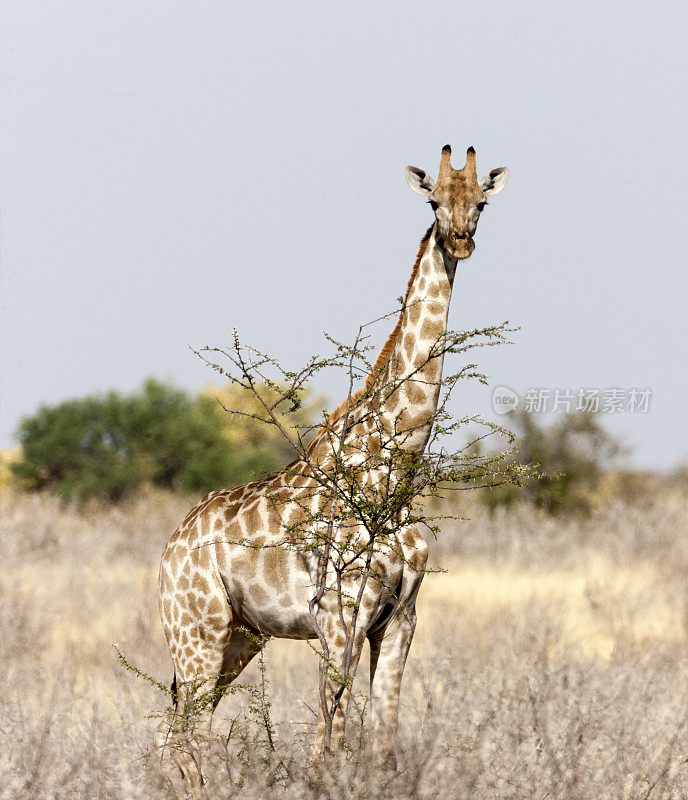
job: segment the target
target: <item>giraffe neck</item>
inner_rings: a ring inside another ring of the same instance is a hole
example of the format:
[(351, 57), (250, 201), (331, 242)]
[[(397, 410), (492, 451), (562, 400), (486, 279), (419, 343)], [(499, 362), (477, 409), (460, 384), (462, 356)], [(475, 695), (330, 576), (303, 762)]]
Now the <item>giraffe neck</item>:
[(410, 452), (422, 452), (427, 443), (438, 403), (443, 364), (443, 355), (432, 356), (432, 350), (445, 333), (452, 287), (457, 261), (446, 254), (434, 224), (423, 238), (409, 283), (403, 308), (396, 326), (380, 353), (363, 387), (334, 410), (309, 447), (310, 458), (317, 463), (329, 461), (336, 450), (345, 419), (355, 445), (354, 449), (365, 462), (364, 453), (377, 453), (383, 445), (383, 439), (394, 440), (393, 449), (401, 448)]
[(443, 367), (443, 354), (434, 355), (441, 347), (441, 342), (447, 329), (448, 314), (457, 260), (449, 256), (444, 249), (435, 224), (421, 247), (420, 258), (414, 269), (399, 322), (393, 351), (386, 368), (381, 374), (381, 386), (390, 388), (383, 391), (381, 412), (387, 421), (386, 428), (394, 432), (396, 445), (410, 451), (421, 452), (427, 444), (438, 403)]

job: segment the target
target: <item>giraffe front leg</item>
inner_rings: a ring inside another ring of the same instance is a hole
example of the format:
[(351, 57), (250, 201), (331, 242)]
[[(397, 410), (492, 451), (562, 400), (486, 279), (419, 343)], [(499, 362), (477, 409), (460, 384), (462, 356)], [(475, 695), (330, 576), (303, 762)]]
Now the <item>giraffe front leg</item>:
[(347, 657), (347, 636), (342, 627), (341, 621), (337, 620), (325, 625), (328, 642), (329, 660), (322, 658), (320, 664), (320, 691), (317, 730), (313, 750), (314, 761), (322, 759), (327, 753), (343, 746), (345, 742), (346, 713), (352, 684), (365, 640), (365, 630), (357, 626), (350, 644), (350, 655)]
[(371, 740), (372, 760), (375, 765), (392, 769), (396, 769), (396, 744), (400, 690), (405, 665), (415, 628), (416, 616), (415, 603), (400, 610), (389, 622), (383, 631), (370, 638), (371, 654)]

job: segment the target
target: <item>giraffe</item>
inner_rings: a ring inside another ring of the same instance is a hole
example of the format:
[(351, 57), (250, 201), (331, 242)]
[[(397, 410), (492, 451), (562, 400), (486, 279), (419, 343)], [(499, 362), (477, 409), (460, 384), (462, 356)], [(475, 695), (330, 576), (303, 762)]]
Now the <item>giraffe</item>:
[[(468, 148), (464, 167), (458, 171), (450, 165), (451, 148), (447, 144), (442, 150), (437, 182), (417, 166), (405, 168), (410, 189), (429, 200), (435, 218), (421, 241), (398, 320), (363, 385), (335, 410), (310, 444), (306, 455), (278, 473), (245, 485), (211, 492), (191, 509), (164, 549), (159, 573), (159, 599), (163, 628), (174, 664), (173, 691), (177, 718), (192, 706), (201, 686), (212, 700), (199, 710), (196, 731), (209, 728), (212, 714), (224, 690), (259, 651), (267, 638), (314, 639), (321, 635), (331, 660), (340, 659), (349, 645), (351, 667), (354, 672), (366, 639), (370, 646), (371, 746), (374, 763), (393, 767), (401, 681), (416, 622), (415, 604), (427, 561), (427, 542), (414, 525), (395, 530), (392, 542), (374, 553), (373, 578), (364, 584), (357, 606), (357, 624), (353, 627), (350, 607), (343, 615), (327, 572), (324, 591), (317, 593), (319, 568), (329, 569), (318, 549), (303, 547), (308, 532), (293, 533), (300, 519), (312, 520), (303, 508), (324, 503), (312, 469), (331, 463), (336, 441), (343, 445), (343, 459), (362, 464), (360, 483), (373, 485), (384, 470), (365, 459), (394, 445), (407, 454), (422, 453), (428, 441), (439, 397), (444, 356), (432, 349), (444, 336), (457, 262), (473, 254), (475, 227), (488, 197), (503, 190), (509, 170), (498, 167), (477, 180), (475, 149)], [(185, 740), (182, 727), (162, 722), (155, 740), (161, 752), (167, 745), (194, 798), (204, 798), (200, 748), (192, 736)], [(339, 688), (342, 697), (332, 721), (332, 740), (343, 737), (348, 689), (328, 681), (325, 701)], [(322, 693), (315, 748), (320, 753), (325, 731)], [(354, 595), (362, 572), (351, 569), (345, 576)], [(352, 539), (366, 535), (357, 529)]]

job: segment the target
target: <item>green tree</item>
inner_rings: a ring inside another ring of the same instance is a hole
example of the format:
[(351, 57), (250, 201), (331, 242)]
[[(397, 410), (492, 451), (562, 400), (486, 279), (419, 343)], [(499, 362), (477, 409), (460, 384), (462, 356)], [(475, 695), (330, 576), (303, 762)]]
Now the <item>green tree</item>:
[(284, 461), (266, 446), (237, 447), (228, 439), (223, 414), (216, 400), (204, 395), (194, 397), (178, 388), (150, 378), (138, 392), (126, 395), (116, 392), (67, 401), (53, 406), (45, 406), (20, 424), (18, 435), (23, 451), (23, 459), (12, 464), (13, 472), (23, 478), (31, 489), (49, 488), (63, 498), (82, 500), (95, 496), (116, 501), (146, 483), (178, 491), (194, 493), (252, 480), (283, 465)]

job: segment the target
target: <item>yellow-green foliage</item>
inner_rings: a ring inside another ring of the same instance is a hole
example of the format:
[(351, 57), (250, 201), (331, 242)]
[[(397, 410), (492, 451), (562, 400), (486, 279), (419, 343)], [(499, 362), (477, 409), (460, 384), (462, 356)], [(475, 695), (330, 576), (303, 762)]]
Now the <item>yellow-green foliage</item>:
[(0, 489), (16, 488), (17, 489), (22, 488), (22, 481), (9, 466), (13, 463), (21, 462), (22, 458), (22, 449), (19, 445), (14, 447), (0, 450)]
[[(216, 400), (218, 412), (221, 416), (227, 439), (235, 448), (270, 450), (279, 455), (281, 461), (287, 463), (294, 457), (295, 453), (288, 440), (276, 425), (268, 423), (270, 416), (265, 407), (254, 393), (237, 385), (229, 382), (221, 386), (209, 385), (202, 390), (201, 395)], [(295, 442), (299, 436), (308, 442), (321, 420), (321, 410), (324, 404), (323, 398), (306, 390), (301, 397), (299, 407), (293, 410), (288, 400), (278, 404), (274, 411), (280, 423)], [(257, 389), (264, 402), (271, 407), (279, 398), (278, 391), (262, 383)], [(286, 390), (286, 386), (279, 389)]]

